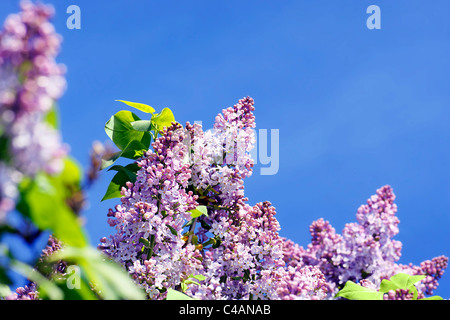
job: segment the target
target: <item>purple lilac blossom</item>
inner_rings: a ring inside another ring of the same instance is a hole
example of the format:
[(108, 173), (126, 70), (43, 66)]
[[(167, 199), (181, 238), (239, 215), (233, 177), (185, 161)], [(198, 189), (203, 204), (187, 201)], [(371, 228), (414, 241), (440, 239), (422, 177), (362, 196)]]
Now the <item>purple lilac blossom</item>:
[[(213, 130), (203, 131), (202, 125), (187, 123), (185, 129), (177, 123), (165, 129), (144, 157), (136, 162), (140, 168), (135, 182), (122, 189), (122, 202), (108, 213), (110, 225), (116, 228), (116, 234), (101, 239), (101, 249), (124, 266), (137, 282), (147, 291), (149, 298), (163, 299), (167, 288), (180, 289), (182, 283), (191, 276), (202, 275), (206, 280), (188, 286), (185, 292), (194, 298), (203, 299), (331, 299), (347, 280), (359, 281), (376, 288), (382, 280), (400, 272), (415, 274), (426, 274), (427, 278), (418, 287), (420, 295), (432, 293), (447, 264), (447, 257), (439, 257), (423, 263), (419, 267), (396, 264), (401, 254), (401, 242), (392, 239), (398, 232), (397, 208), (394, 202), (395, 196), (389, 186), (382, 187), (357, 212), (357, 222), (346, 224), (341, 236), (325, 219), (316, 220), (310, 227), (312, 242), (305, 248), (279, 235), (280, 225), (275, 217), (276, 211), (269, 201), (250, 206), (244, 194), (244, 178), (251, 176), (253, 163), (249, 153), (255, 142), (254, 130), (253, 99), (246, 97), (217, 116)], [(189, 211), (199, 205), (206, 205), (208, 213), (191, 220)]]
[(182, 236), (183, 226), (190, 217), (189, 211), (197, 207), (197, 196), (191, 191), (186, 191), (191, 173), (189, 166), (181, 161), (187, 151), (183, 144), (184, 132), (179, 124), (173, 124), (170, 128), (165, 128), (161, 136), (152, 145), (154, 151), (149, 150), (145, 156), (137, 162), (139, 169), (135, 184), (128, 183), (128, 188), (123, 188), (122, 203), (109, 211), (109, 225), (116, 227), (116, 233), (108, 238), (101, 239), (101, 247), (103, 251), (125, 267), (135, 280), (144, 288), (151, 299), (161, 299), (165, 297), (164, 293), (166, 288), (173, 288), (201, 267), (201, 255), (194, 245), (185, 243)]
[[(110, 225), (116, 228), (116, 234), (101, 239), (100, 248), (106, 253), (124, 266), (136, 281), (147, 291), (149, 298), (162, 299), (167, 288), (178, 289), (183, 281), (194, 275), (203, 275), (206, 280), (188, 286), (186, 293), (198, 299), (279, 299), (285, 296), (289, 298), (321, 298), (328, 289), (323, 283), (324, 276), (318, 268), (286, 268), (283, 259), (283, 239), (279, 234), (280, 226), (275, 217), (275, 209), (270, 202), (259, 203), (252, 207), (244, 196), (243, 179), (251, 175), (253, 163), (249, 153), (255, 142), (254, 130), (255, 124), (253, 98), (242, 98), (235, 106), (223, 110), (217, 117), (213, 129), (205, 132), (200, 124), (187, 123), (185, 129), (175, 124), (165, 129), (161, 136), (152, 145), (154, 151), (149, 150), (145, 157), (137, 161), (139, 168), (136, 182), (123, 189), (121, 203), (108, 212)], [(200, 205), (206, 206), (209, 213), (192, 220), (189, 211)], [(193, 222), (188, 229), (182, 227), (189, 221)]]
[(14, 293), (12, 293), (6, 297), (5, 296), (5, 300), (38, 300), (38, 292), (35, 283), (30, 283), (30, 284), (17, 288)]
[(330, 223), (321, 218), (311, 224), (310, 229), (312, 240), (305, 249), (289, 240), (285, 239), (284, 252), (284, 260), (289, 265), (307, 265), (318, 266), (325, 276), (330, 288), (334, 288), (329, 293), (331, 298), (348, 280), (356, 282), (372, 283), (374, 287), (379, 286), (382, 280), (401, 272), (413, 275), (426, 275), (425, 279), (416, 284), (419, 294), (425, 294), (432, 295), (442, 275), (448, 264), (448, 258), (443, 256), (438, 257), (423, 262), (418, 266), (397, 264), (401, 254), (402, 243), (392, 238), (399, 233), (398, 225), (399, 221), (396, 215), (397, 207), (394, 202), (395, 196), (390, 186), (385, 186), (377, 190), (376, 194), (367, 200), (367, 204), (361, 206), (356, 213), (357, 222), (346, 224), (341, 235), (337, 234)]
[(14, 208), (17, 195), (17, 185), (24, 175), (34, 176), (38, 172), (42, 171), (51, 174), (59, 173), (62, 168), (64, 157), (67, 153), (68, 147), (62, 143), (60, 133), (46, 122), (45, 118), (57, 99), (63, 94), (66, 84), (64, 76), (65, 67), (56, 63), (55, 58), (59, 50), (61, 38), (55, 31), (49, 20), (53, 14), (53, 7), (22, 0), (20, 13), (10, 14), (5, 20), (3, 29), (0, 33), (0, 133), (3, 151), (0, 166), (1, 183), (0, 188), (0, 223), (4, 222), (7, 213)]
[(9, 150), (11, 157), (10, 164), (26, 175), (34, 176), (39, 170), (52, 174), (59, 172), (63, 165), (63, 158), (67, 152), (67, 146), (63, 145), (59, 132), (45, 121), (45, 117), (52, 108), (56, 100), (61, 97), (66, 87), (65, 75), (65, 66), (55, 63), (55, 58), (59, 51), (61, 38), (55, 31), (49, 20), (53, 15), (53, 7), (41, 4), (34, 4), (29, 1), (21, 1), (21, 12), (17, 14), (11, 14), (6, 18), (3, 30), (0, 34), (0, 126), (3, 135), (8, 140)]

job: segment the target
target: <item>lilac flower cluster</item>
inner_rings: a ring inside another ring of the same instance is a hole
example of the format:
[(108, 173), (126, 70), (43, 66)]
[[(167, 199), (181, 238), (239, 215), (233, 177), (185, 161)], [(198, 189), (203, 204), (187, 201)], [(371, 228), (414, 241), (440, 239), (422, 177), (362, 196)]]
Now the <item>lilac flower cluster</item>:
[(101, 247), (104, 252), (126, 267), (135, 280), (145, 288), (150, 298), (163, 298), (165, 289), (179, 285), (181, 279), (185, 279), (201, 267), (201, 255), (193, 244), (189, 244), (184, 241), (182, 236), (183, 226), (191, 214), (187, 212), (197, 207), (197, 196), (191, 191), (186, 191), (191, 173), (188, 164), (183, 164), (180, 160), (188, 150), (183, 146), (184, 131), (178, 123), (168, 128), (164, 128), (163, 135), (152, 144), (153, 150), (149, 150), (146, 155), (138, 163), (140, 169), (137, 174), (136, 183), (128, 183), (128, 189), (123, 191), (122, 203), (109, 211), (109, 225), (116, 227), (116, 233), (109, 238), (101, 238)]
[(401, 242), (392, 239), (398, 232), (398, 219), (395, 215), (398, 207), (394, 204), (395, 196), (390, 186), (385, 186), (377, 190), (376, 194), (369, 198), (366, 204), (359, 208), (356, 215), (357, 222), (346, 224), (341, 235), (337, 234), (329, 222), (320, 219), (312, 223), (310, 229), (312, 241), (305, 249), (289, 240), (285, 240), (284, 251), (284, 261), (290, 265), (310, 265), (319, 267), (325, 276), (330, 288), (329, 294), (331, 298), (348, 279), (355, 282), (362, 281), (366, 284), (371, 283), (374, 287), (378, 287), (383, 279), (387, 279), (399, 272), (415, 275), (426, 275), (426, 278), (416, 285), (420, 294), (426, 294), (431, 295), (436, 288), (439, 280), (448, 264), (448, 258), (443, 256), (422, 262), (420, 266), (396, 264), (401, 255)]
[[(213, 130), (204, 131), (201, 125), (187, 123), (184, 128), (176, 122), (163, 131), (146, 155), (137, 161), (139, 168), (136, 183), (129, 182), (122, 192), (121, 204), (109, 210), (109, 223), (117, 232), (108, 238), (102, 238), (100, 248), (123, 266), (146, 291), (150, 299), (163, 299), (168, 288), (183, 289), (189, 295), (198, 299), (331, 299), (347, 280), (360, 281), (375, 288), (382, 280), (400, 272), (414, 274), (426, 274), (427, 278), (418, 285), (419, 295), (431, 294), (447, 265), (447, 257), (440, 257), (424, 262), (419, 267), (396, 264), (401, 254), (401, 242), (392, 239), (398, 232), (397, 208), (394, 202), (395, 196), (389, 186), (382, 187), (357, 212), (357, 222), (347, 224), (340, 236), (327, 221), (320, 219), (313, 222), (310, 229), (313, 241), (305, 248), (279, 235), (280, 225), (275, 217), (276, 211), (269, 201), (250, 206), (244, 194), (244, 178), (251, 176), (253, 163), (249, 153), (255, 141), (254, 130), (253, 99), (246, 97), (217, 116)], [(200, 205), (207, 207), (207, 214), (192, 218), (190, 211)], [(203, 275), (204, 281), (183, 285), (191, 276)], [(385, 296), (389, 298), (406, 296), (398, 292)]]
[[(21, 12), (17, 14), (11, 14), (6, 18), (3, 29), (0, 33), (0, 130), (2, 146), (8, 150), (7, 155), (2, 154), (2, 162), (1, 176), (6, 178), (1, 180), (0, 193), (0, 217), (4, 216), (11, 208), (16, 196), (15, 186), (19, 173), (32, 176), (41, 171), (53, 174), (59, 172), (63, 165), (63, 158), (67, 152), (67, 147), (62, 143), (59, 132), (44, 120), (55, 102), (64, 92), (66, 85), (64, 76), (65, 67), (56, 63), (55, 58), (59, 50), (61, 38), (55, 31), (53, 26), (49, 21), (53, 14), (53, 7), (27, 1), (21, 1)], [(9, 169), (2, 169), (7, 165)]]
[[(248, 97), (242, 99), (234, 106), (223, 110), (216, 118), (213, 130), (204, 131), (201, 125), (187, 123), (184, 129), (177, 123), (165, 129), (144, 157), (137, 161), (139, 168), (136, 183), (129, 183), (122, 191), (121, 204), (109, 210), (109, 223), (117, 232), (108, 238), (101, 238), (100, 249), (123, 265), (132, 276), (148, 293), (150, 299), (163, 299), (168, 288), (179, 288), (190, 276), (201, 275), (206, 279), (200, 283), (188, 285), (186, 294), (201, 299), (322, 299), (328, 290), (324, 275), (317, 267), (287, 266), (283, 260), (283, 239), (279, 234), (280, 227), (275, 215), (275, 209), (270, 202), (259, 203), (252, 207), (244, 196), (243, 179), (251, 175), (253, 163), (249, 153), (255, 141), (254, 130), (254, 100)], [(192, 218), (189, 212), (199, 205), (207, 206), (208, 214)]]

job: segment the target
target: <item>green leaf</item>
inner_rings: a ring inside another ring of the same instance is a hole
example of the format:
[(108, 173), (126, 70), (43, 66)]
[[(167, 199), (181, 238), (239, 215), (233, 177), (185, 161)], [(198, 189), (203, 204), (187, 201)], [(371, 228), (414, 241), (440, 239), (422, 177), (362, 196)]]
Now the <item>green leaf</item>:
[(75, 215), (66, 203), (67, 195), (67, 190), (64, 183), (74, 178), (70, 176), (69, 171), (64, 171), (60, 176), (50, 177), (41, 173), (36, 175), (34, 180), (28, 179), (24, 179), (19, 186), (21, 196), (16, 206), (17, 210), (25, 216), (30, 218), (37, 227), (41, 230), (52, 230), (57, 238), (68, 244), (76, 246), (84, 246), (87, 242), (86, 236), (83, 231)]
[(54, 282), (63, 292), (64, 296), (64, 300), (99, 300), (90, 286), (88, 280), (82, 274), (79, 280), (80, 280), (80, 288), (69, 288), (66, 282), (71, 280), (67, 276), (61, 277), (56, 276), (52, 278), (52, 282)]
[(100, 169), (102, 170), (112, 165), (121, 157), (129, 159), (137, 159), (143, 156), (148, 150), (147, 146), (141, 142), (136, 140), (132, 140), (123, 150), (115, 153), (105, 159), (102, 159), (102, 163)]
[(45, 116), (45, 117), (44, 121), (50, 125), (50, 127), (55, 128), (53, 129), (58, 129), (59, 125), (59, 120), (58, 109), (56, 105), (54, 104), (50, 110)]
[(121, 102), (122, 102), (130, 106), (146, 113), (153, 113), (156, 111), (150, 106), (145, 104), (133, 102), (121, 100), (115, 100)]
[(173, 235), (177, 236), (178, 234), (174, 227), (170, 226), (171, 225), (166, 225), (170, 230)]
[(149, 241), (146, 239), (141, 237), (139, 240), (139, 242), (143, 244), (145, 247), (149, 248), (151, 246)]
[(106, 158), (102, 158), (102, 162), (101, 165), (100, 170), (102, 170), (110, 166), (116, 162), (120, 157), (122, 153), (122, 151), (119, 151), (112, 154), (108, 157)]
[(335, 297), (342, 297), (351, 300), (383, 300), (383, 293), (361, 286), (351, 281), (347, 281), (343, 289), (338, 292)]
[(116, 145), (120, 150), (124, 150), (128, 146), (131, 141), (135, 140), (142, 143), (144, 146), (144, 148), (148, 150), (150, 143), (151, 138), (150, 133), (135, 130), (131, 124), (133, 122), (140, 120), (138, 116), (131, 112), (126, 110), (122, 110), (117, 113), (110, 118), (105, 125), (105, 131), (108, 136)]
[(116, 170), (117, 172), (109, 185), (106, 192), (101, 201), (115, 198), (119, 198), (122, 196), (121, 193), (122, 187), (126, 187), (126, 183), (129, 182), (135, 183), (136, 179), (136, 173), (139, 169), (138, 165), (134, 163), (124, 166), (114, 166), (108, 170)]
[(141, 168), (135, 163), (131, 163), (133, 164), (129, 164), (126, 166), (116, 165), (108, 169), (108, 171), (114, 170), (115, 171), (120, 172), (118, 171), (123, 171), (128, 176), (129, 180), (130, 181), (134, 183), (136, 180), (136, 175), (137, 171)]
[(167, 291), (167, 295), (166, 300), (197, 300), (183, 293), (176, 290), (172, 289), (169, 288)]
[(398, 273), (390, 278), (389, 280), (385, 279), (383, 279), (380, 285), (380, 292), (386, 293), (387, 292), (391, 290), (402, 289), (410, 289), (415, 283), (424, 279), (426, 277), (423, 275), (417, 275), (413, 276), (403, 273)]
[(199, 205), (201, 206), (197, 206), (197, 208), (189, 211), (187, 211), (191, 213), (191, 217), (194, 218), (200, 217), (202, 215), (208, 216), (207, 207), (203, 205)]
[(194, 278), (200, 281), (202, 281), (206, 280), (206, 277), (203, 275), (196, 275), (191, 277)]
[(420, 299), (417, 300), (443, 300), (443, 298), (439, 296), (433, 296), (429, 297)]
[(0, 282), (0, 298), (3, 297), (9, 296), (12, 293), (8, 285), (2, 284)]
[(151, 121), (156, 129), (160, 132), (164, 127), (168, 127), (173, 123), (171, 122), (175, 122), (175, 118), (172, 112), (169, 108), (164, 108), (160, 113), (154, 114), (152, 118), (151, 117)]
[(152, 124), (151, 120), (139, 120), (131, 123), (132, 126), (134, 130), (138, 131), (145, 132), (152, 130)]
[(398, 273), (390, 278), (389, 280), (385, 279), (382, 280), (379, 291), (385, 293), (391, 290), (396, 291), (394, 290), (401, 289), (406, 289), (413, 293), (413, 300), (417, 300), (418, 293), (417, 289), (414, 285), (415, 283), (424, 279), (426, 277), (423, 275), (416, 275), (412, 276), (404, 273)]
[(147, 146), (141, 142), (140, 141), (132, 140), (126, 147), (122, 152), (120, 156), (125, 158), (132, 159), (136, 159), (142, 157), (148, 150), (148, 146)]

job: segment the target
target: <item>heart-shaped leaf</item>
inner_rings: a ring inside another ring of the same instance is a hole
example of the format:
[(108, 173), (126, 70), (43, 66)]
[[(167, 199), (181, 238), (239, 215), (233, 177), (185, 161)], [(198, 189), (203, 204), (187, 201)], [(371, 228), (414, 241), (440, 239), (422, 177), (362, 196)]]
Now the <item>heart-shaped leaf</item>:
[(343, 289), (339, 291), (336, 295), (336, 297), (342, 297), (351, 300), (383, 300), (383, 293), (378, 291), (367, 288), (357, 284), (351, 281), (347, 281)]
[(141, 120), (138, 116), (131, 112), (126, 110), (123, 110), (118, 112), (109, 119), (105, 125), (105, 131), (108, 136), (115, 144), (120, 150), (124, 150), (128, 146), (131, 141), (137, 141), (142, 143), (147, 150), (149, 147), (151, 138), (150, 133), (135, 130), (132, 125), (133, 122)]
[(153, 113), (156, 111), (151, 106), (141, 103), (132, 102), (123, 100), (115, 100), (121, 102), (122, 102), (130, 106), (146, 113)]

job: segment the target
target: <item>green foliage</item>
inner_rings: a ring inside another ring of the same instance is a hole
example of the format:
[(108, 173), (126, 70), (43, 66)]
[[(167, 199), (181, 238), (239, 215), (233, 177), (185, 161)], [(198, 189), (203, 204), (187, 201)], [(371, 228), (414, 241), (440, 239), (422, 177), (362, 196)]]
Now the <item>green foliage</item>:
[(192, 284), (199, 285), (201, 284), (197, 281), (202, 281), (206, 280), (205, 276), (201, 275), (195, 275), (190, 274), (187, 279), (182, 280), (181, 283), (181, 288), (184, 293), (187, 289), (189, 284)]
[(179, 291), (172, 289), (168, 289), (167, 292), (166, 300), (196, 300), (189, 296)]
[(17, 204), (17, 210), (32, 221), (39, 230), (51, 230), (59, 240), (70, 245), (81, 247), (87, 245), (87, 238), (78, 221), (75, 215), (67, 203), (68, 198), (70, 195), (70, 190), (77, 188), (81, 179), (81, 174), (77, 165), (71, 160), (67, 158), (63, 172), (55, 177), (44, 173), (37, 174), (33, 179), (29, 178), (25, 178), (19, 186), (20, 194), (20, 198)]
[(30, 266), (26, 264), (16, 260), (11, 262), (11, 269), (22, 275), (28, 279), (34, 282), (38, 285), (39, 289), (40, 296), (46, 297), (52, 300), (60, 300), (64, 299), (64, 293), (56, 284), (45, 277), (40, 273)]
[[(108, 136), (120, 150), (117, 152), (102, 160), (101, 169), (105, 169), (113, 165), (118, 159), (123, 158), (135, 160), (143, 156), (150, 146), (151, 138), (156, 139), (160, 131), (166, 126), (170, 126), (175, 120), (173, 113), (169, 108), (164, 108), (160, 113), (156, 113), (153, 108), (145, 104), (121, 100), (117, 100), (139, 110), (152, 115), (150, 119), (142, 120), (135, 114), (126, 110), (119, 111), (108, 120), (105, 125), (105, 131)], [(121, 197), (121, 189), (126, 186), (126, 182), (135, 182), (138, 167), (134, 162), (125, 166), (114, 166), (108, 169), (117, 171), (107, 189), (102, 201)]]
[(207, 209), (207, 207), (203, 205), (199, 205), (201, 206), (197, 206), (197, 208), (189, 211), (187, 211), (191, 213), (191, 217), (194, 218), (195, 218), (199, 217), (203, 215), (208, 216)]
[(109, 119), (105, 125), (105, 131), (108, 136), (115, 144), (121, 151), (125, 150), (131, 141), (136, 141), (140, 142), (148, 149), (150, 143), (151, 137), (149, 132), (138, 131), (134, 129), (131, 123), (132, 123), (141, 119), (138, 116), (131, 112), (126, 110), (123, 110), (118, 112)]
[(5, 297), (11, 294), (11, 291), (8, 285), (2, 284), (0, 282), (0, 298)]
[(57, 107), (56, 105), (53, 105), (49, 112), (45, 115), (45, 122), (51, 127), (55, 129), (58, 129), (59, 127), (59, 119)]
[(163, 129), (163, 127), (167, 126), (167, 127), (171, 125), (172, 122), (176, 122), (174, 116), (172, 112), (169, 108), (164, 108), (160, 113), (156, 114), (154, 114), (151, 120), (155, 128), (159, 131)]
[(117, 171), (111, 182), (108, 187), (107, 191), (102, 199), (102, 201), (109, 199), (121, 197), (121, 191), (122, 187), (125, 187), (127, 182), (132, 182), (133, 184), (136, 180), (136, 173), (139, 169), (138, 164), (132, 163), (125, 166), (116, 165), (110, 168), (108, 171), (113, 170)]
[[(40, 172), (33, 176), (24, 176), (18, 187), (19, 194), (15, 209), (33, 229), (33, 236), (44, 231), (49, 231), (60, 241), (63, 247), (33, 267), (16, 259), (6, 245), (0, 243), (0, 298), (11, 294), (10, 286), (12, 282), (9, 276), (9, 271), (14, 271), (36, 284), (38, 289), (39, 299), (81, 299), (85, 300), (102, 299), (145, 299), (145, 293), (138, 287), (121, 266), (100, 253), (97, 248), (91, 246), (73, 206), (83, 192), (82, 183), (82, 169), (71, 157), (65, 157), (63, 171), (56, 175)], [(105, 130), (121, 151), (117, 153), (117, 158), (122, 157), (132, 159), (142, 156), (149, 146), (151, 136), (149, 132), (141, 132), (134, 129), (131, 123), (140, 119), (128, 110), (117, 114), (108, 121)], [(114, 166), (109, 169), (117, 171), (115, 180), (121, 180), (118, 185), (123, 184), (123, 180), (133, 181), (138, 167), (135, 163), (125, 166)], [(52, 267), (62, 260), (81, 270), (76, 288), (70, 287), (69, 282), (77, 278), (75, 274), (55, 272)], [(54, 105), (44, 120), (53, 128), (58, 130), (58, 110)], [(0, 133), (1, 161), (10, 161), (8, 140)], [(4, 224), (0, 225), (0, 236), (7, 233), (23, 236), (22, 231), (13, 225)], [(152, 111), (141, 106), (141, 110)]]
[(442, 300), (442, 298), (438, 296), (434, 296), (422, 299), (418, 299), (418, 291), (414, 284), (424, 279), (425, 275), (417, 275), (413, 276), (403, 273), (398, 273), (390, 278), (389, 280), (383, 278), (378, 291), (361, 286), (351, 281), (347, 281), (343, 289), (338, 292), (335, 297), (342, 297), (351, 300), (383, 300), (383, 295), (391, 290), (396, 291), (394, 290), (400, 289), (409, 290), (408, 292), (413, 294), (413, 300)]
[(351, 300), (383, 300), (383, 293), (367, 288), (361, 286), (351, 281), (347, 281), (343, 289), (340, 290), (336, 296), (337, 297), (342, 297)]
[(146, 113), (153, 113), (156, 111), (150, 106), (145, 104), (133, 102), (122, 100), (115, 100), (121, 102), (122, 102), (128, 105)]

